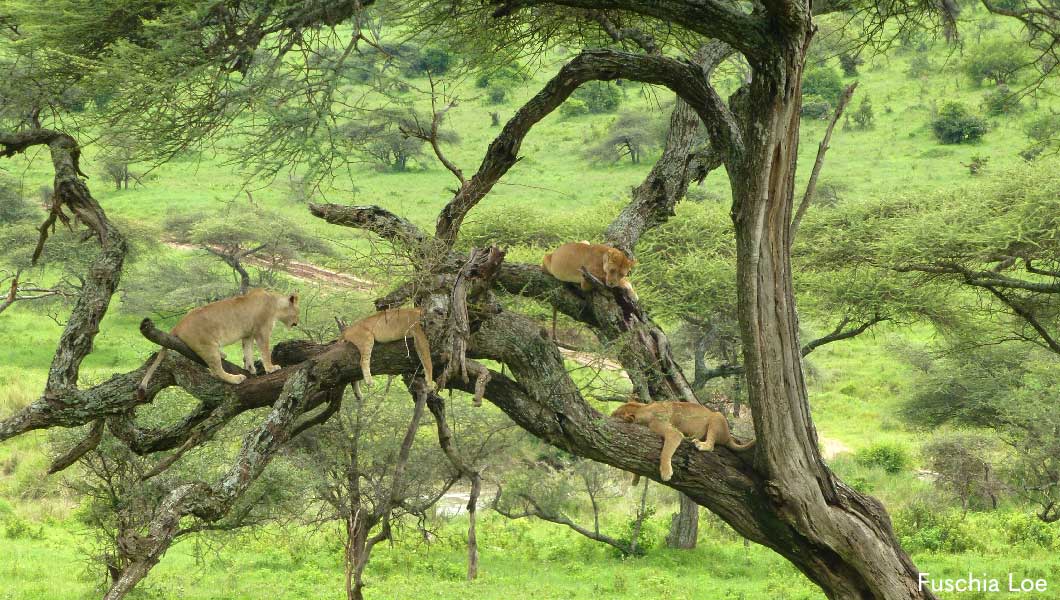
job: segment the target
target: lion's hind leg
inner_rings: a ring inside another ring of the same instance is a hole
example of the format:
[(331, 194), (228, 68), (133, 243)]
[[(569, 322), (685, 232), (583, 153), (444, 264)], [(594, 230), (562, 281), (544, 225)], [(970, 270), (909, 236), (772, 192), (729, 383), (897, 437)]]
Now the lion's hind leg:
[(192, 346), (192, 348), (207, 364), (211, 373), (217, 378), (231, 384), (241, 384), (247, 377), (240, 374), (230, 374), (224, 371), (222, 364), (222, 360), (219, 345), (213, 344), (208, 347)]

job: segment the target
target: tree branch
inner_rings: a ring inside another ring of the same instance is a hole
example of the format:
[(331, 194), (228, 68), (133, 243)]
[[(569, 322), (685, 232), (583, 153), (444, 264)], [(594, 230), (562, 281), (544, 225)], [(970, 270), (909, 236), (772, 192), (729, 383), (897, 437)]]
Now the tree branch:
[(710, 84), (702, 69), (693, 63), (660, 56), (639, 55), (614, 50), (594, 49), (584, 51), (569, 62), (544, 87), (541, 91), (519, 109), (491, 144), (477, 172), (442, 210), (437, 220), (436, 235), (447, 247), (451, 247), (467, 214), (492, 188), (496, 183), (519, 159), (518, 154), (523, 140), (533, 126), (563, 103), (582, 83), (594, 80), (608, 81), (621, 78), (667, 86), (692, 106), (706, 124), (715, 147), (738, 153), (742, 145), (740, 130), (726, 104)]
[(840, 97), (838, 104), (828, 125), (819, 146), (817, 155), (802, 199), (792, 220), (789, 230), (789, 244), (793, 242), (800, 223), (815, 195), (818, 178), (824, 163), (826, 153), (829, 148), (830, 139), (835, 126), (851, 98), (859, 82), (854, 82), (845, 88)]

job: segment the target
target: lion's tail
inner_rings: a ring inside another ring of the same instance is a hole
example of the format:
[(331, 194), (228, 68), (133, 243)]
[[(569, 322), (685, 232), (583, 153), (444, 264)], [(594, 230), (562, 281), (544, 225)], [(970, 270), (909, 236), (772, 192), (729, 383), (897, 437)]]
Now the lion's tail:
[(148, 368), (143, 379), (139, 385), (137, 391), (138, 396), (142, 397), (145, 395), (147, 387), (151, 378), (157, 369), (167, 352), (167, 348), (162, 348), (157, 354), (155, 359)]
[(740, 451), (747, 450), (753, 447), (756, 443), (756, 439), (753, 439), (747, 442), (743, 443), (738, 443), (735, 439), (730, 437), (730, 441), (725, 445), (732, 450), (736, 451)]

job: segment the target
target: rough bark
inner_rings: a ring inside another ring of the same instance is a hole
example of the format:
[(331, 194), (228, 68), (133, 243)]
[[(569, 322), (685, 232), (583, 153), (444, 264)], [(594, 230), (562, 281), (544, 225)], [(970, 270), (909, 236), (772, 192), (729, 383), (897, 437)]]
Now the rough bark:
[(681, 494), (679, 511), (672, 516), (668, 535), (666, 541), (668, 547), (678, 549), (694, 549), (697, 543), (699, 519), (699, 505), (685, 495)]

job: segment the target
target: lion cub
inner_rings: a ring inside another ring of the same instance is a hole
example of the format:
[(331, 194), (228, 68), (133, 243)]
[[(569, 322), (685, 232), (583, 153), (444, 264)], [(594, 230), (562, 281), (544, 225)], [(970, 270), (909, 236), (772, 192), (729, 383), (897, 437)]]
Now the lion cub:
[[(253, 353), (253, 343), (257, 343), (266, 373), (273, 373), (281, 368), (272, 363), (269, 339), (276, 320), (290, 327), (297, 327), (299, 316), (298, 294), (283, 295), (256, 288), (243, 295), (215, 302), (193, 309), (170, 331), (187, 344), (208, 366), (211, 373), (219, 379), (232, 384), (240, 384), (247, 376), (240, 374), (229, 374), (223, 370), (221, 348), (237, 341), (242, 340), (244, 368), (252, 374), (256, 374)], [(139, 388), (143, 391), (168, 350), (163, 348), (148, 369)]]
[(581, 268), (585, 267), (587, 271), (610, 287), (622, 287), (627, 289), (633, 299), (638, 299), (631, 283), (626, 279), (636, 262), (628, 257), (621, 250), (602, 244), (591, 244), (586, 241), (562, 244), (552, 253), (544, 255), (542, 266), (543, 270), (559, 280), (579, 284), (583, 290), (591, 290), (591, 285), (582, 274)]
[(403, 340), (409, 335), (413, 337), (416, 351), (424, 368), (428, 389), (433, 391), (436, 387), (433, 377), (432, 364), (429, 345), (425, 332), (419, 322), (423, 312), (418, 308), (406, 308), (381, 311), (353, 323), (343, 331), (343, 339), (355, 345), (360, 353), (360, 364), (365, 384), (371, 386), (373, 382), (370, 366), (372, 350), (376, 342), (382, 343)]
[[(712, 451), (717, 443), (737, 451), (749, 449), (755, 444), (754, 440), (741, 444), (732, 437), (725, 416), (701, 405), (689, 402), (659, 402), (648, 404), (632, 401), (624, 404), (616, 409), (611, 416), (628, 422), (646, 426), (664, 438), (660, 459), (660, 473), (662, 481), (669, 481), (672, 476), (671, 458), (684, 436), (692, 437), (696, 448), (702, 451)], [(634, 476), (634, 486), (640, 477)]]

